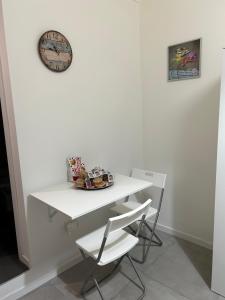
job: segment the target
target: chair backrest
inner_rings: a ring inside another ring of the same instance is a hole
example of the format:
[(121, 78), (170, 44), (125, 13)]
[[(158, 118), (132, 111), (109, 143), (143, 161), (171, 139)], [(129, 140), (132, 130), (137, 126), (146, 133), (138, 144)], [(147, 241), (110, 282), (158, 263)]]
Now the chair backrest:
[(143, 170), (135, 168), (131, 170), (133, 171), (132, 172), (131, 177), (133, 177), (139, 179), (143, 179), (143, 180), (151, 182), (153, 185), (154, 186), (163, 189), (165, 188), (166, 179), (167, 175), (162, 173), (158, 173), (153, 171), (147, 170)]
[(153, 200), (152, 202), (152, 206), (158, 210), (159, 211), (160, 211), (163, 197), (166, 180), (167, 175), (166, 174), (158, 173), (153, 171), (147, 170), (143, 170), (135, 168), (132, 170), (131, 177), (135, 178), (140, 179), (151, 182), (152, 186), (149, 188), (137, 193), (130, 196), (129, 197), (129, 201), (138, 201), (139, 203), (143, 203), (147, 199), (151, 198)]
[(110, 233), (124, 228), (128, 226), (138, 220), (141, 220), (143, 216), (146, 216), (150, 207), (151, 201), (153, 200), (149, 199), (146, 201), (141, 205), (137, 208), (129, 212), (115, 217), (109, 218), (106, 228), (104, 236), (106, 239)]

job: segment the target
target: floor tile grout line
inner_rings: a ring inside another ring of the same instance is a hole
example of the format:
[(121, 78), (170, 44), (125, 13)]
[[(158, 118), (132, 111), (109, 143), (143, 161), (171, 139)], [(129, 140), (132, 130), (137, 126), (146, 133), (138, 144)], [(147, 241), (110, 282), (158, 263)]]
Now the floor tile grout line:
[[(164, 255), (166, 251), (167, 250), (171, 247), (177, 242), (175, 241), (172, 242), (172, 243), (166, 246), (165, 247), (162, 253), (151, 262), (150, 263), (151, 266), (155, 264), (163, 255), (164, 257)], [(151, 256), (151, 251), (150, 254)]]
[[(172, 241), (170, 245), (169, 243), (167, 246), (166, 245), (162, 253), (151, 262), (148, 264), (152, 266), (153, 265), (164, 255), (166, 250), (167, 250), (174, 245), (175, 245), (176, 241), (174, 239), (173, 243)], [(137, 268), (140, 270), (141, 270), (141, 267), (140, 266), (145, 264), (140, 264), (136, 263)], [(151, 253), (150, 251), (150, 255), (151, 257)], [(127, 262), (124, 263), (128, 264)], [(150, 250), (151, 252), (151, 249)]]
[[(187, 300), (196, 300), (196, 299), (187, 297), (187, 296), (183, 294), (179, 291), (173, 288), (158, 280), (152, 277), (148, 274), (141, 270), (140, 271), (141, 273), (151, 281), (153, 281), (159, 283), (160, 285), (165, 287), (169, 289), (179, 295), (183, 297)], [(212, 289), (209, 289), (211, 292), (217, 295), (217, 294), (212, 291), (210, 290)]]
[(195, 299), (187, 298), (186, 296), (173, 288), (169, 286), (168, 286), (161, 282), (157, 280), (148, 278), (151, 279), (149, 280), (156, 282), (162, 286), (167, 288), (168, 289), (172, 291), (180, 296), (184, 297), (186, 300), (197, 300)]
[[(149, 280), (154, 281), (167, 288), (179, 295), (183, 297), (188, 300), (195, 300), (197, 299), (189, 298), (188, 298), (183, 294), (179, 291), (174, 289), (169, 286), (166, 285), (158, 280), (155, 279), (145, 272), (145, 271), (138, 267), (138, 268), (143, 275), (149, 279)], [(155, 260), (150, 263), (151, 267), (152, 266), (158, 262), (160, 258), (166, 254), (166, 250), (168, 250), (168, 249), (176, 244), (176, 240), (175, 239), (172, 243), (166, 246), (162, 254), (159, 255)]]
[[(165, 241), (162, 247), (152, 247), (152, 253), (150, 250), (148, 261), (144, 264), (135, 264), (138, 268), (138, 272), (139, 272), (146, 286), (149, 290), (146, 295), (146, 299), (152, 300), (147, 296), (153, 294), (153, 299), (155, 295), (158, 299), (158, 293), (155, 294), (155, 288), (157, 292), (157, 284), (160, 291), (162, 289), (163, 294), (167, 299), (167, 294), (171, 294), (172, 299), (178, 299), (181, 297), (185, 300), (196, 300), (196, 295), (198, 295), (198, 290), (196, 290), (196, 293), (190, 293), (185, 290), (187, 289), (180, 289), (180, 285), (175, 284), (180, 282), (175, 280), (175, 282), (171, 281), (164, 280), (164, 276), (156, 276), (154, 271), (155, 269), (157, 275), (157, 269), (158, 271), (157, 263), (161, 264), (161, 259), (162, 262), (166, 259), (170, 260), (177, 257), (173, 255), (167, 255), (168, 251), (173, 253), (174, 247), (176, 248), (176, 245), (181, 248), (182, 252), (184, 249), (185, 245), (179, 243), (179, 239), (173, 236), (168, 237), (170, 238), (165, 237)], [(129, 289), (133, 287), (130, 281), (126, 276), (126, 274), (129, 275), (132, 280), (136, 280), (136, 276), (132, 276), (131, 271), (129, 269), (129, 265), (125, 260), (120, 269), (119, 269), (113, 277), (117, 277), (115, 282), (120, 282), (118, 289), (115, 290), (112, 285), (105, 281), (102, 285), (103, 291), (105, 290), (106, 294), (109, 293), (108, 295), (110, 300), (115, 300), (120, 298), (120, 293), (122, 293), (126, 300), (126, 294), (124, 294), (127, 288)], [(65, 284), (61, 283), (58, 286), (53, 283), (53, 287), (57, 289), (64, 297), (65, 295), (65, 300), (77, 299), (84, 300), (81, 298), (67, 290), (67, 285), (65, 280)], [(219, 295), (215, 294), (215, 298), (214, 297), (213, 293), (207, 285), (210, 292), (209, 297), (211, 295), (210, 299), (220, 299)], [(188, 252), (184, 251), (186, 254), (190, 252), (195, 255), (195, 249), (193, 249), (188, 246), (187, 249)], [(76, 277), (73, 281), (73, 272), (68, 278), (72, 280), (71, 283), (72, 284), (77, 282)], [(118, 277), (119, 274), (128, 279), (122, 282), (120, 276)], [(192, 260), (187, 260), (187, 265), (192, 264)], [(202, 293), (204, 300), (208, 294)], [(69, 293), (64, 293), (64, 288)], [(184, 261), (178, 260), (178, 264)], [(78, 274), (78, 281), (80, 280), (80, 276)], [(200, 274), (195, 267), (195, 271)], [(74, 291), (77, 289), (75, 284)], [(199, 250), (196, 254), (200, 254)], [(70, 282), (69, 280), (68, 285), (69, 288)], [(93, 294), (95, 300), (96, 295)], [(140, 253), (137, 250), (136, 254)], [(106, 289), (108, 285), (109, 290)], [(179, 276), (180, 272), (176, 275)], [(159, 273), (163, 275), (165, 273)], [(95, 292), (94, 288), (93, 290), (94, 294)], [(166, 293), (166, 288), (168, 290)], [(117, 284), (114, 286), (117, 287)], [(182, 268), (180, 271), (182, 272)], [(201, 297), (198, 299), (202, 299)]]
[[(151, 282), (155, 282), (162, 286), (163, 287), (167, 288), (168, 289), (174, 293), (178, 295), (183, 297), (184, 299), (185, 300), (194, 300), (196, 299), (189, 298), (188, 299), (185, 295), (174, 289), (157, 280), (151, 278), (147, 275), (145, 274), (140, 270), (139, 270), (141, 273), (142, 277), (148, 277), (146, 278), (150, 281), (148, 283), (150, 287), (148, 288), (151, 289)], [(120, 291), (119, 293), (114, 296), (111, 300), (115, 299), (120, 293), (123, 290), (131, 283), (129, 281)]]
[[(169, 244), (166, 246), (165, 247), (163, 250), (163, 252), (151, 262), (148, 264), (152, 266), (163, 256), (164, 256), (166, 251), (171, 247), (175, 245), (176, 241), (175, 240), (170, 243), (172, 244)], [(138, 266), (140, 265), (137, 265), (138, 269), (140, 270), (142, 269)], [(151, 252), (150, 253), (149, 257), (151, 256)], [(151, 248), (150, 250), (151, 251)]]
[[(131, 281), (123, 274), (126, 273), (121, 270), (117, 271), (125, 278), (127, 279), (127, 283), (123, 285), (112, 299), (111, 297), (111, 300), (117, 297), (123, 289), (124, 289), (129, 285)], [(54, 284), (51, 286), (53, 286), (60, 292), (65, 296), (67, 297), (69, 295), (62, 293), (61, 289), (56, 285)], [(100, 284), (100, 289), (102, 285), (107, 284), (108, 283), (104, 281)], [(78, 299), (84, 299), (79, 293), (79, 297), (81, 297)], [(89, 292), (96, 290), (95, 289), (95, 287), (92, 288), (94, 289)], [(113, 275), (116, 276), (116, 275), (117, 274)], [(68, 291), (67, 291), (68, 293), (70, 292)], [(132, 277), (131, 279), (133, 279)]]
[(187, 300), (197, 300), (195, 299), (187, 298), (187, 296), (186, 296), (175, 289), (163, 283), (158, 280), (155, 279), (151, 277), (147, 274), (142, 271), (141, 270), (142, 275), (144, 275), (150, 282), (148, 283), (151, 283), (151, 281), (156, 282), (162, 286), (167, 288), (168, 289), (172, 291), (180, 296), (184, 297)]

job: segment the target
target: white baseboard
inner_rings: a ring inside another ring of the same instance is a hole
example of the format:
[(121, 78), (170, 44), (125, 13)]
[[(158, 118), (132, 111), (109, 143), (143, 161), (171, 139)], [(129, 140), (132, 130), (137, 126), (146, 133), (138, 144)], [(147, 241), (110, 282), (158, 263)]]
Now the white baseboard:
[[(0, 287), (0, 300), (15, 300), (27, 294), (36, 289), (47, 282), (73, 266), (77, 264), (81, 261), (81, 256), (74, 257), (74, 256), (67, 259), (60, 265), (53, 269), (47, 273), (38, 276), (32, 275), (32, 269), (23, 274), (15, 278), (4, 284)], [(29, 277), (35, 277), (30, 282), (26, 284), (26, 277), (28, 272), (29, 272)]]
[(208, 241), (206, 241), (200, 238), (190, 234), (177, 230), (168, 226), (163, 225), (158, 223), (156, 228), (164, 232), (172, 235), (185, 240), (189, 241), (193, 243), (211, 250), (213, 246), (212, 242)]

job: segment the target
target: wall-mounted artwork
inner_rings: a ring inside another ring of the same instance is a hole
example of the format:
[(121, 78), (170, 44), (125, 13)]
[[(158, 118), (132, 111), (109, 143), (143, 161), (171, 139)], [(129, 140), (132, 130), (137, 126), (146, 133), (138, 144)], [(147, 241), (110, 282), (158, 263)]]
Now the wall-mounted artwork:
[(198, 39), (174, 45), (168, 47), (168, 79), (169, 81), (189, 79), (198, 78), (200, 77), (200, 59), (201, 43), (201, 39)]

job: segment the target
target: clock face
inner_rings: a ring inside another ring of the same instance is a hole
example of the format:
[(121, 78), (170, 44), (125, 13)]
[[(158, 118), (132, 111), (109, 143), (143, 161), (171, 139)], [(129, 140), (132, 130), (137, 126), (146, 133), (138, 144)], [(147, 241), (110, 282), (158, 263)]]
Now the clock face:
[(40, 57), (42, 61), (46, 66), (48, 68), (53, 71), (58, 72), (62, 72), (66, 70), (70, 65), (72, 61), (73, 54), (72, 53), (72, 49), (69, 42), (64, 35), (56, 31), (51, 30), (44, 33), (41, 37), (39, 41), (39, 47), (38, 45)]

